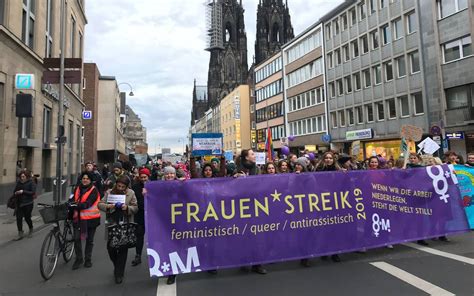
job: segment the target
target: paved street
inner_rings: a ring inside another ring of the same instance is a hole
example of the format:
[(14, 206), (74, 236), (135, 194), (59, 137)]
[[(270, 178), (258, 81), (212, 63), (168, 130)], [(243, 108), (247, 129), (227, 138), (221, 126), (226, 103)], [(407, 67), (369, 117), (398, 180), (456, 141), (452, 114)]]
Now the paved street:
[[(71, 271), (71, 263), (64, 264), (61, 258), (54, 277), (45, 283), (40, 276), (38, 265), (39, 249), (49, 227), (37, 232), (32, 239), (27, 239), (1, 246), (0, 295), (131, 295), (191, 295), (195, 296), (206, 295), (332, 295), (438, 295), (474, 295), (474, 286), (472, 282), (474, 275), (474, 236), (472, 232), (451, 238), (451, 242), (430, 241), (429, 249), (443, 252), (436, 255), (405, 246), (396, 245), (394, 250), (380, 249), (369, 251), (365, 254), (356, 253), (343, 255), (341, 264), (319, 259), (312, 260), (313, 266), (309, 268), (303, 268), (296, 261), (267, 265), (269, 273), (264, 276), (235, 269), (221, 271), (216, 276), (205, 273), (183, 275), (178, 277), (176, 285), (169, 286), (165, 284), (165, 279), (158, 280), (149, 278), (146, 264), (136, 267), (127, 266), (125, 280), (122, 285), (116, 285), (113, 280), (111, 263), (108, 258), (103, 237), (103, 225), (97, 234), (93, 260), (94, 266), (90, 269), (82, 268), (75, 272)], [(134, 253), (132, 249), (129, 253), (129, 264)]]

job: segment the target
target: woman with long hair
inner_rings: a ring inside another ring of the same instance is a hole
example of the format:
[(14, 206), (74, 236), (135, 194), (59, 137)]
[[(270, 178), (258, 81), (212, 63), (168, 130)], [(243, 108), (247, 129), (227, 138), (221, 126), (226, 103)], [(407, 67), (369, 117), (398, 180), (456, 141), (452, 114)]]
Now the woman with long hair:
[(280, 160), (278, 163), (278, 173), (289, 173), (290, 171), (290, 169), (289, 164), (287, 160)]
[(18, 237), (13, 240), (17, 241), (23, 239), (24, 235), (23, 228), (23, 218), (24, 218), (29, 228), (28, 238), (31, 238), (33, 233), (33, 223), (31, 217), (34, 204), (34, 197), (36, 193), (36, 186), (35, 182), (31, 178), (31, 173), (25, 170), (20, 172), (18, 176), (18, 180), (14, 190), (14, 194), (16, 198), (16, 206), (15, 210), (18, 233)]
[[(126, 176), (122, 176), (117, 179), (115, 184), (112, 189), (108, 190), (99, 204), (99, 209), (106, 213), (107, 226), (111, 226), (123, 222), (134, 222), (134, 216), (138, 211), (137, 200), (134, 191), (129, 188), (130, 182), (129, 178)], [(116, 284), (122, 284), (128, 253), (128, 247), (124, 246), (117, 248), (111, 247), (109, 241), (107, 244), (107, 250), (110, 258), (114, 266), (114, 275)], [(111, 195), (125, 195), (125, 203), (109, 203), (107, 198)]]

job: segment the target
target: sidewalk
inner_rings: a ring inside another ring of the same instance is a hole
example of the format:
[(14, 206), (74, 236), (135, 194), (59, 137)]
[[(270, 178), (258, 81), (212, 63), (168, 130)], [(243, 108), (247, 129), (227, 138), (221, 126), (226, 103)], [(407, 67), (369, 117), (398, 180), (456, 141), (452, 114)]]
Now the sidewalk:
[[(12, 240), (17, 237), (18, 232), (16, 224), (16, 218), (13, 214), (13, 210), (6, 207), (6, 205), (0, 205), (0, 247), (10, 243), (14, 243)], [(41, 229), (46, 226), (43, 222), (38, 210), (37, 203), (53, 204), (53, 193), (49, 192), (38, 196), (35, 200), (35, 205), (33, 209), (32, 215), (32, 219), (34, 227), (35, 232)], [(28, 232), (28, 227), (25, 221), (23, 219), (23, 228), (26, 233)]]

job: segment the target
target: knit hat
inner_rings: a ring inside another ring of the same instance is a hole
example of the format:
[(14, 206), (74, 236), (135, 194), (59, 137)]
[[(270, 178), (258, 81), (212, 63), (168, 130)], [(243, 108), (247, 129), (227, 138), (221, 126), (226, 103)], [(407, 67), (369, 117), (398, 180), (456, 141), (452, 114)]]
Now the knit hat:
[(122, 169), (122, 164), (119, 162), (117, 162), (113, 164), (113, 169), (120, 168), (118, 169)]
[(175, 168), (171, 166), (166, 166), (168, 167), (165, 167), (163, 171), (165, 175), (166, 174), (176, 174), (176, 170)]
[(339, 164), (341, 164), (341, 165), (350, 160), (352, 160), (352, 157), (346, 154), (340, 154), (338, 160)]
[(220, 160), (217, 158), (215, 157), (211, 159), (211, 163), (214, 162), (220, 163)]
[(149, 178), (151, 175), (150, 170), (147, 168), (143, 168), (139, 170), (139, 175), (142, 175), (143, 174), (148, 176)]
[(300, 157), (297, 159), (297, 163), (304, 167), (305, 168), (307, 168), (308, 163), (308, 159), (305, 157)]

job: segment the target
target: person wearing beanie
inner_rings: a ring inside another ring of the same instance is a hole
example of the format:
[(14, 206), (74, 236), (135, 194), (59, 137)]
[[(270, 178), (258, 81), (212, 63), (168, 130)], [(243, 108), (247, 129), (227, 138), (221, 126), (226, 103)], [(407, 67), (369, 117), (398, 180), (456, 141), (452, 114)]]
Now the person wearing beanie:
[(309, 161), (306, 157), (299, 157), (296, 162), (295, 164), (294, 171), (296, 173), (302, 173), (307, 171), (307, 168)]
[[(93, 179), (94, 177), (92, 172), (85, 171), (80, 174), (81, 183), (75, 189), (73, 199), (77, 207), (74, 207), (73, 216), (74, 246), (76, 258), (72, 268), (74, 270), (78, 269), (83, 263), (86, 268), (92, 267), (92, 254), (96, 229), (100, 224), (100, 213), (98, 208), (98, 204), (100, 200), (100, 195), (97, 189), (93, 184)], [(85, 250), (84, 255), (82, 251), (82, 240), (86, 240)]]
[(122, 167), (122, 165), (120, 162), (115, 162), (117, 163), (114, 163), (112, 169), (113, 167), (112, 173), (109, 177), (105, 182), (109, 189), (113, 188), (118, 178), (122, 176), (127, 176), (125, 177), (129, 178), (126, 174)]
[[(134, 223), (134, 216), (138, 211), (137, 199), (133, 190), (129, 189), (130, 180), (127, 176), (123, 175), (118, 177), (113, 188), (108, 190), (105, 195), (99, 203), (97, 208), (106, 213), (106, 225), (108, 226), (106, 229), (106, 237), (108, 237), (107, 229), (111, 226), (115, 225), (123, 221), (130, 223)], [(114, 266), (114, 276), (116, 284), (121, 284), (123, 281), (124, 274), (128, 253), (128, 247), (124, 246), (119, 248), (113, 248), (110, 246), (110, 242), (107, 242), (107, 250), (110, 258)], [(111, 194), (118, 195), (125, 195), (125, 203), (109, 203), (108, 198)]]
[(170, 166), (166, 166), (163, 170), (163, 180), (168, 181), (172, 180), (176, 180), (177, 179), (176, 174), (176, 169), (174, 167)]

